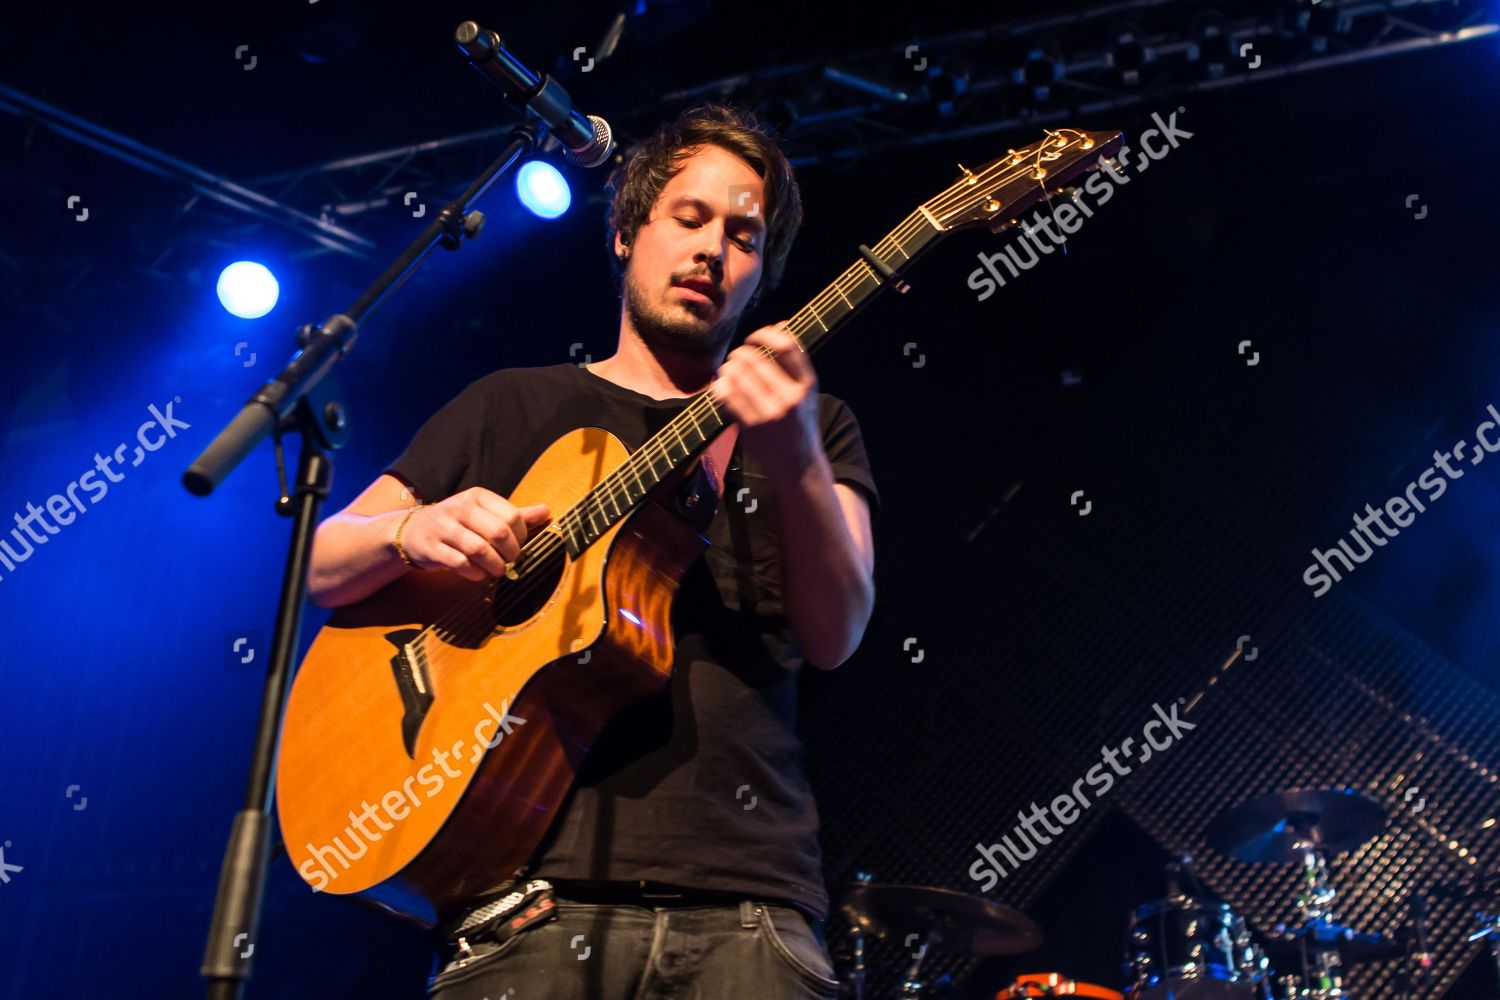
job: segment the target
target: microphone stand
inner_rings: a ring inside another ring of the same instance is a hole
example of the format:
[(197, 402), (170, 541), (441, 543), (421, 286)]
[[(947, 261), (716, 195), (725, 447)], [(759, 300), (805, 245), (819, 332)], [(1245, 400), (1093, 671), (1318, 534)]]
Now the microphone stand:
[(281, 437), (291, 432), (301, 436), (302, 444), (295, 485), (288, 496), (283, 474), (277, 511), (294, 519), (253, 752), (244, 808), (235, 816), (223, 863), (201, 973), (208, 981), (207, 995), (214, 1000), (238, 1000), (248, 977), (257, 934), (270, 846), (272, 788), (281, 723), (291, 677), (291, 662), (301, 628), (313, 531), (332, 482), (332, 452), (347, 440), (348, 420), (340, 389), (330, 369), (353, 349), (359, 325), (438, 243), (452, 251), (479, 235), (485, 217), (469, 207), (520, 157), (536, 150), (542, 125), (531, 118), (515, 128), (504, 150), (459, 198), (445, 205), (412, 243), (346, 310), (298, 331), (299, 351), (274, 379), (264, 384), (182, 475), (185, 487), (195, 495), (206, 496), (268, 435), (274, 436), (279, 474), (282, 468)]

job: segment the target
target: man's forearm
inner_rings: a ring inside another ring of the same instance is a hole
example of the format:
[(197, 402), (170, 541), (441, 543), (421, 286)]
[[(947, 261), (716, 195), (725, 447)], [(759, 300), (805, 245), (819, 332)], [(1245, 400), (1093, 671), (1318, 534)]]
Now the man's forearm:
[(337, 514), (321, 523), (315, 534), (309, 569), (309, 598), (314, 605), (327, 608), (343, 606), (363, 599), (404, 574), (408, 568), (400, 559), (390, 542), (401, 519), (409, 511), (397, 510), (371, 516), (346, 513)]
[(810, 462), (800, 468), (782, 473), (776, 480), (784, 606), (795, 637), (808, 662), (822, 669), (832, 669), (844, 661), (857, 647), (873, 609), (874, 584), (846, 520), (835, 489), (832, 469), (821, 447)]

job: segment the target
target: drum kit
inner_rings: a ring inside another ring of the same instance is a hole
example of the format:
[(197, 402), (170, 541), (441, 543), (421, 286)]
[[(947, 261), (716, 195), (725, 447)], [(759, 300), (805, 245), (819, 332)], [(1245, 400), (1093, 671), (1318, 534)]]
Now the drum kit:
[[(1344, 981), (1349, 966), (1406, 956), (1409, 984), (1419, 984), (1432, 964), (1426, 943), (1425, 906), (1413, 906), (1414, 928), (1400, 940), (1383, 934), (1361, 932), (1340, 923), (1335, 914), (1336, 893), (1328, 878), (1328, 857), (1359, 846), (1379, 834), (1387, 822), (1383, 808), (1370, 797), (1350, 790), (1305, 790), (1261, 795), (1223, 812), (1210, 823), (1205, 838), (1214, 851), (1247, 863), (1296, 866), (1300, 872), (1296, 923), (1272, 927), (1256, 938), (1230, 906), (1213, 898), (1194, 875), (1186, 855), (1167, 866), (1167, 897), (1136, 907), (1126, 932), (1123, 991), (1074, 980), (1053, 972), (1022, 976), (996, 994), (996, 1000), (1075, 995), (1110, 1000), (1329, 1000), (1352, 997)], [(1017, 909), (962, 892), (919, 885), (876, 885), (863, 875), (846, 887), (838, 903), (851, 926), (847, 996), (865, 1000), (867, 937), (901, 941), (912, 955), (896, 995), (903, 998), (931, 997), (944, 990), (924, 981), (921, 970), (930, 948), (972, 957), (1020, 955), (1043, 944), (1042, 928)], [(1500, 967), (1500, 914), (1495, 914), (1470, 940), (1488, 939)]]

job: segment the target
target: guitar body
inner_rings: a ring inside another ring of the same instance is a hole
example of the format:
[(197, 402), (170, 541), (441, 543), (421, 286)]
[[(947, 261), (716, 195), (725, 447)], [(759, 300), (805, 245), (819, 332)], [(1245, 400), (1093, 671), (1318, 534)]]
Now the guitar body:
[[(654, 491), (575, 559), (563, 554), (560, 575), (524, 584), (533, 592), (523, 618), (511, 622), (487, 612), (483, 595), (509, 583), (475, 584), (445, 571), (412, 571), (362, 602), (338, 609), (310, 647), (288, 697), (277, 782), (278, 816), (292, 865), (319, 891), (350, 895), (382, 887), (423, 896), (443, 920), (466, 900), (509, 881), (539, 846), (599, 732), (618, 711), (666, 687), (672, 670), (671, 602), (684, 571), (708, 544), (702, 534), (717, 508), (715, 486), (697, 461)], [(602, 428), (582, 428), (560, 438), (542, 454), (508, 498), (518, 506), (547, 502), (553, 511), (568, 509), (628, 457), (626, 446)], [(419, 658), (403, 647), (434, 622)], [(454, 627), (444, 628), (457, 606), (469, 609)], [(697, 498), (691, 505), (678, 502), (690, 490)]]

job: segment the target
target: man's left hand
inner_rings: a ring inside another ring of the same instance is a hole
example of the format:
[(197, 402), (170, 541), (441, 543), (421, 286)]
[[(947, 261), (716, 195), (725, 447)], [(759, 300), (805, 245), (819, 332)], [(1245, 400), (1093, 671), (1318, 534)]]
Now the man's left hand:
[[(795, 476), (812, 461), (822, 446), (818, 415), (817, 377), (809, 358), (784, 321), (755, 331), (726, 357), (709, 389), (715, 399), (740, 426), (745, 448), (773, 477)], [(774, 352), (768, 357), (760, 348)]]

